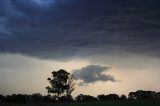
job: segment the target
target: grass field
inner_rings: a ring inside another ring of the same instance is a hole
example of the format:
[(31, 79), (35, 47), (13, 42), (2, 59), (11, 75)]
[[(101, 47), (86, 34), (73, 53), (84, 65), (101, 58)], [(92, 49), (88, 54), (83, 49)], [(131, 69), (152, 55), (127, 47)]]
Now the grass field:
[(108, 101), (104, 102), (94, 102), (78, 103), (59, 103), (45, 104), (46, 103), (42, 104), (43, 103), (37, 104), (39, 103), (35, 104), (0, 104), (0, 106), (160, 106), (160, 100), (159, 102), (155, 101), (131, 101), (133, 102), (129, 101), (131, 102), (127, 101), (125, 102), (123, 101)]

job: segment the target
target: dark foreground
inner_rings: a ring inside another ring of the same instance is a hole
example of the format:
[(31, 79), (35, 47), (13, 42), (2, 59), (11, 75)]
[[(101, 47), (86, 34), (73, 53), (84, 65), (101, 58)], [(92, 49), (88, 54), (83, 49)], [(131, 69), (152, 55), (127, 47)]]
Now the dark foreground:
[(6, 104), (0, 104), (0, 106), (160, 106), (160, 101), (108, 101), (104, 102), (94, 102), (78, 103), (53, 103), (51, 104), (43, 103), (27, 104), (8, 104), (10, 103)]

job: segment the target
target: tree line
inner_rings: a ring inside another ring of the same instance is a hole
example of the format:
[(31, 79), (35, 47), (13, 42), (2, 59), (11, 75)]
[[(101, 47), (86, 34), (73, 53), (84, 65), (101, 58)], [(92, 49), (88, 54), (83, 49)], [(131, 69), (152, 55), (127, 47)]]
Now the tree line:
[(75, 82), (73, 76), (73, 75), (62, 69), (60, 69), (60, 70), (52, 72), (52, 78), (48, 78), (47, 80), (48, 80), (50, 84), (51, 85), (45, 88), (47, 89), (48, 93), (49, 94), (44, 96), (39, 93), (31, 94), (33, 95), (21, 94), (15, 94), (9, 95), (3, 96), (5, 95), (0, 94), (0, 103), (47, 103), (66, 102), (79, 102), (98, 101), (107, 101), (112, 100), (114, 101), (119, 100), (123, 101), (132, 100), (160, 100), (160, 92), (151, 91), (147, 91), (139, 90), (135, 92), (130, 92), (127, 97), (124, 95), (118, 96), (120, 95), (114, 94), (109, 94), (107, 95), (103, 94), (99, 95), (96, 97), (89, 95), (79, 94), (77, 97), (73, 98), (71, 94), (74, 91), (75, 87)]
[(62, 96), (58, 97), (54, 95), (46, 95), (44, 96), (39, 93), (34, 94), (30, 95), (24, 94), (15, 94), (9, 95), (3, 96), (5, 95), (0, 95), (0, 103), (48, 103), (65, 102), (81, 102), (98, 101), (109, 101), (113, 100), (114, 101), (118, 100), (122, 101), (133, 100), (160, 100), (160, 92), (151, 91), (147, 91), (139, 90), (135, 92), (130, 92), (127, 97), (124, 95), (118, 96), (120, 95), (114, 94), (110, 94), (106, 95), (104, 94), (99, 95), (96, 97), (89, 95), (80, 94), (76, 97), (75, 98), (71, 97), (69, 98), (66, 96)]

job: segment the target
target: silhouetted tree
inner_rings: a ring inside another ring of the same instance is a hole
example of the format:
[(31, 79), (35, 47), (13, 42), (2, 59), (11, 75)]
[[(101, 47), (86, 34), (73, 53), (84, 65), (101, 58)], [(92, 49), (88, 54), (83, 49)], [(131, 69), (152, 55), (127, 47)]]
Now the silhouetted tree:
[(58, 99), (56, 95), (52, 95), (54, 96), (51, 96), (51, 99), (54, 104), (55, 101), (56, 103)]
[(103, 94), (99, 95), (98, 94), (97, 99), (100, 101), (105, 101), (106, 100), (106, 96)]
[[(71, 95), (71, 97), (66, 96), (65, 94), (60, 96), (59, 97), (55, 95), (51, 96), (51, 95), (42, 96), (42, 95), (38, 93), (30, 95), (22, 94), (14, 94), (5, 96), (1, 95), (0, 96), (0, 103), (38, 103), (42, 102), (49, 103), (54, 102), (52, 103), (59, 102), (66, 102), (75, 100), (77, 102), (81, 102), (96, 101), (100, 101), (115, 100), (113, 101), (117, 100), (158, 100), (159, 102), (160, 98), (160, 92), (151, 91), (147, 91), (139, 90), (135, 92), (130, 92), (128, 96), (128, 99), (127, 98), (125, 95), (121, 95), (120, 97), (116, 94), (110, 94), (106, 95), (102, 94), (97, 96), (97, 98), (93, 96), (80, 94), (81, 95), (78, 95), (74, 100)], [(67, 94), (67, 90), (63, 91)], [(69, 82), (69, 77), (68, 80), (67, 82)]]
[(70, 77), (69, 75), (68, 83), (67, 81), (68, 87), (66, 90), (66, 93), (67, 101), (73, 101), (73, 98), (71, 94), (75, 89), (75, 80), (73, 79), (73, 75), (71, 75)]
[(116, 94), (111, 94), (107, 95), (101, 94), (103, 95), (98, 95), (97, 97), (99, 101), (103, 101), (112, 100), (119, 100), (120, 99), (118, 95)]
[(10, 95), (7, 95), (6, 98), (6, 102), (15, 103), (26, 103), (26, 95), (24, 94), (14, 94)]
[(43, 96), (43, 101), (47, 103), (50, 103), (52, 100), (52, 96), (50, 95), (45, 95), (47, 96)]
[(121, 95), (120, 100), (127, 100), (127, 97), (125, 95)]
[(159, 100), (160, 100), (160, 92), (157, 92), (156, 95), (156, 99)]
[(80, 94), (81, 95), (79, 95), (74, 99), (78, 102), (85, 102), (92, 101), (96, 101), (98, 100), (94, 97), (93, 96)]
[(58, 98), (60, 99), (57, 101), (62, 102), (69, 102), (73, 101), (73, 98), (71, 96), (70, 98), (66, 96), (62, 96)]
[(109, 100), (119, 100), (119, 96), (116, 94), (108, 94), (110, 95), (106, 95), (106, 99)]
[(48, 90), (48, 93), (52, 93), (57, 94), (58, 97), (60, 97), (60, 95), (64, 93), (67, 88), (68, 90), (68, 86), (67, 81), (69, 77), (69, 73), (64, 70), (60, 69), (61, 70), (56, 71), (58, 72), (54, 71), (52, 72), (53, 78), (54, 79), (48, 78), (49, 83), (50, 81), (51, 87), (48, 86), (48, 87), (45, 88)]
[(31, 102), (40, 103), (38, 102), (43, 102), (43, 96), (39, 93), (34, 93), (36, 94), (32, 94), (31, 97)]
[(128, 96), (130, 98), (128, 99), (137, 100), (148, 99), (152, 100), (157, 98), (157, 95), (155, 91), (147, 91), (139, 90), (135, 92), (130, 92)]
[(128, 95), (128, 99), (131, 100), (135, 100), (136, 99), (135, 94), (135, 92), (130, 92)]
[(5, 101), (5, 95), (4, 97), (1, 93), (0, 96), (0, 103), (4, 103)]
[[(75, 87), (75, 83), (73, 78), (72, 75), (69, 75), (71, 74), (62, 69), (61, 69), (57, 71), (53, 71), (52, 74), (53, 79), (49, 78), (48, 79), (49, 83), (50, 82), (51, 86), (50, 88), (49, 86), (45, 88), (49, 91), (47, 92), (50, 93), (56, 94), (57, 98), (55, 99), (60, 99), (61, 95), (64, 94), (66, 94), (63, 96), (67, 96), (66, 97), (68, 101), (73, 100), (71, 94), (74, 90), (75, 89), (74, 85)], [(64, 99), (64, 97), (62, 98)]]

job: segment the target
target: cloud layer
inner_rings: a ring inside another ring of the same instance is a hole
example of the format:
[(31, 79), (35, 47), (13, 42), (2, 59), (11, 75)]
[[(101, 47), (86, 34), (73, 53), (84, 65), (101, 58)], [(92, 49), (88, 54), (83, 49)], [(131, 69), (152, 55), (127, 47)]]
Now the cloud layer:
[(110, 81), (114, 82), (116, 81), (113, 76), (109, 75), (107, 75), (103, 72), (109, 71), (109, 69), (110, 67), (101, 66), (97, 65), (89, 65), (87, 66), (82, 68), (78, 70), (74, 70), (73, 73), (74, 78), (77, 80), (81, 80), (82, 81), (78, 84), (80, 85), (84, 85), (92, 83), (99, 81)]
[[(1, 0), (0, 3), (0, 53), (19, 53), (40, 58), (55, 59), (60, 59), (69, 58), (77, 56), (103, 55), (112, 54), (130, 53), (134, 53), (143, 54), (147, 56), (160, 57), (160, 18), (160, 8), (159, 6), (160, 2), (157, 0), (141, 0), (143, 1), (136, 0), (132, 1), (122, 0), (121, 1), (115, 0), (73, 0), (47, 0), (47, 3), (42, 2), (42, 0), (34, 0), (37, 2), (34, 2), (31, 0), (24, 1), (20, 0)], [(45, 5), (37, 5), (34, 3), (43, 4)]]

